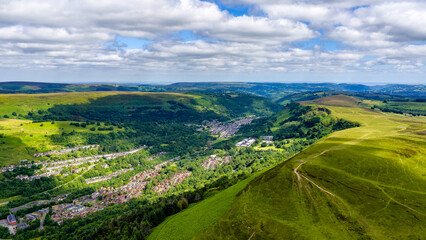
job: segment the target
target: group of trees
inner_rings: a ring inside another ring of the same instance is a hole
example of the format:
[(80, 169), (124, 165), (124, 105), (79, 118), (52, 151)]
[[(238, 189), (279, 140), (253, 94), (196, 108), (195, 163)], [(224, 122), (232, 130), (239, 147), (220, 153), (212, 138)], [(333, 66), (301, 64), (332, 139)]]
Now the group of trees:
[[(335, 117), (331, 113), (329, 109), (312, 106), (304, 106), (295, 102), (289, 104), (282, 110), (271, 117), (257, 120), (251, 125), (246, 126), (242, 128), (242, 132), (244, 132), (246, 136), (252, 136), (259, 137), (263, 135), (272, 135), (277, 143), (287, 139), (298, 138), (302, 138), (309, 142), (323, 137), (335, 131), (358, 126), (360, 124)], [(275, 127), (274, 131), (270, 130)]]

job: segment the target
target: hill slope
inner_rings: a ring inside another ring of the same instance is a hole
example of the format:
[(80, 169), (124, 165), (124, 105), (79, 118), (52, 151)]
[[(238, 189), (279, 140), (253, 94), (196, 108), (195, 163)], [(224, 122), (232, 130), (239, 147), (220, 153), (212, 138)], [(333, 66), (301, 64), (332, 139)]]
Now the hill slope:
[[(140, 143), (149, 145), (166, 143), (165, 139), (153, 139), (157, 135), (159, 123), (165, 125), (170, 139), (178, 143), (177, 139), (173, 139), (171, 132), (173, 128), (179, 135), (184, 136), (183, 132), (187, 127), (183, 123), (200, 123), (204, 120), (218, 119), (223, 120), (250, 115), (268, 115), (277, 110), (278, 106), (265, 98), (247, 95), (209, 94), (157, 93), (134, 92), (78, 92), (74, 93), (22, 94), (0, 94), (0, 166), (18, 163), (21, 159), (33, 159), (31, 155), (36, 152), (56, 150), (64, 146), (91, 144), (88, 139), (93, 139), (93, 143), (100, 144), (99, 139), (112, 131), (99, 131), (99, 128), (108, 125), (116, 132), (128, 134), (138, 129), (142, 134), (136, 134), (137, 139), (143, 137), (152, 142)], [(69, 120), (88, 124), (83, 127), (71, 126)], [(72, 134), (73, 136), (63, 137), (64, 133)], [(98, 130), (92, 130), (95, 126)], [(100, 125), (95, 125), (96, 121)]]
[[(379, 113), (356, 107), (327, 106), (335, 116), (361, 123), (362, 127), (349, 129), (334, 133), (282, 164), (255, 179), (240, 193), (226, 214), (211, 228), (195, 238), (200, 239), (423, 239), (426, 223), (426, 141), (425, 134), (426, 118), (422, 117), (410, 118), (399, 115)], [(354, 100), (347, 98), (346, 103)]]

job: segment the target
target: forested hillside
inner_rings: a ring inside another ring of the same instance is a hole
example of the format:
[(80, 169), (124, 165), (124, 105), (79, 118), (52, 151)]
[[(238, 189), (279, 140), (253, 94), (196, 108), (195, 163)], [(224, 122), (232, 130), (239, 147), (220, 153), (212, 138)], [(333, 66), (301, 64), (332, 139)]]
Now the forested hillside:
[(195, 131), (195, 127), (189, 127), (183, 124), (199, 124), (203, 121), (216, 119), (221, 121), (225, 121), (235, 118), (254, 115), (259, 116), (269, 115), (278, 110), (279, 106), (264, 98), (246, 95), (206, 94), (148, 93), (97, 92), (89, 93), (63, 93), (27, 95), (23, 94), (6, 94), (0, 95), (0, 114), (4, 119), (0, 124), (0, 163), (4, 165), (26, 159), (31, 159), (33, 153), (54, 150), (64, 146), (70, 146), (90, 144), (100, 144), (111, 145), (112, 141), (121, 140), (116, 144), (129, 146), (148, 145), (167, 151), (192, 151), (185, 143), (193, 143), (198, 146), (206, 145), (207, 137), (202, 133)]

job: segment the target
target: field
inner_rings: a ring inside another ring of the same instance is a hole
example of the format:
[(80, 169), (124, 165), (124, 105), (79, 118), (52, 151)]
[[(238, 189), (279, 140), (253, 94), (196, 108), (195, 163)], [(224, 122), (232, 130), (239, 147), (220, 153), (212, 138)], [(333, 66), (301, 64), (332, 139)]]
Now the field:
[(154, 101), (164, 102), (168, 100), (176, 100), (175, 97), (192, 98), (192, 95), (187, 95), (175, 93), (155, 93), (133, 92), (76, 92), (72, 93), (60, 93), (38, 94), (0, 94), (0, 117), (6, 114), (11, 117), (13, 112), (24, 115), (31, 111), (46, 110), (56, 105), (86, 104), (87, 104), (95, 100), (118, 95), (130, 95), (147, 96)]
[[(74, 131), (79, 132), (90, 132), (90, 128), (96, 125), (88, 125), (86, 128), (71, 126), (69, 121), (42, 122), (34, 123), (28, 120), (12, 119), (0, 119), (0, 134), (2, 134), (0, 140), (0, 166), (2, 166), (19, 163), (19, 160), (30, 159), (32, 158), (32, 154), (37, 150), (41, 152), (47, 151), (58, 150), (62, 147), (57, 144), (53, 143), (49, 136), (55, 134), (59, 134), (63, 132), (70, 132)], [(69, 144), (80, 145), (84, 142), (77, 134)], [(97, 131), (97, 133), (108, 133), (112, 131)], [(105, 127), (103, 123), (99, 127)]]
[[(361, 127), (348, 129), (334, 133), (313, 145), (290, 160), (281, 164), (252, 181), (237, 197), (228, 211), (215, 225), (195, 238), (200, 239), (414, 239), (424, 239), (426, 228), (426, 126), (426, 117), (410, 117), (389, 113), (383, 113), (357, 107), (357, 100), (341, 97), (316, 101), (315, 104), (326, 104), (335, 116), (361, 123)], [(341, 106), (328, 105), (336, 103)]]
[(426, 102), (424, 102), (418, 101), (420, 102), (412, 101), (396, 101), (386, 100), (385, 102), (381, 101), (367, 100), (365, 100), (360, 104), (371, 108), (376, 108), (381, 110), (385, 112), (391, 112), (403, 114), (421, 115), (426, 116)]

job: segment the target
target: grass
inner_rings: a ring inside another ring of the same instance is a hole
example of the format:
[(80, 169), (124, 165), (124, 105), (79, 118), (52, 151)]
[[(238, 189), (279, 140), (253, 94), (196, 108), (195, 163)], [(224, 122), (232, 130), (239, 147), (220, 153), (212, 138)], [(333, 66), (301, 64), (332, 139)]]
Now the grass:
[(0, 199), (0, 206), (5, 205), (10, 201), (21, 199), (23, 197), (20, 195), (15, 195), (17, 196), (13, 196), (8, 198)]
[(274, 145), (272, 146), (261, 147), (260, 143), (259, 145), (255, 146), (254, 149), (257, 150), (267, 151), (269, 150), (280, 151), (284, 151), (284, 149), (280, 148), (276, 148)]
[[(70, 122), (66, 121), (48, 122), (32, 123), (32, 121), (15, 119), (0, 119), (0, 134), (4, 134), (4, 138), (0, 138), (0, 165), (7, 165), (19, 163), (19, 160), (28, 159), (32, 159), (32, 155), (36, 150), (40, 152), (55, 150), (61, 148), (61, 146), (54, 144), (49, 137), (54, 134), (59, 134), (63, 132), (70, 132), (74, 131), (79, 132), (91, 132), (89, 129), (94, 126), (88, 125), (86, 128), (71, 126)], [(81, 144), (83, 140), (78, 138), (74, 139), (74, 144)], [(98, 133), (107, 133), (112, 131), (95, 131)], [(104, 123), (99, 126), (104, 127)]]
[(161, 102), (162, 100), (166, 101), (173, 98), (175, 100), (181, 98), (193, 98), (195, 95), (175, 93), (158, 93), (136, 92), (75, 92), (71, 93), (60, 93), (38, 94), (0, 94), (0, 116), (7, 115), (11, 117), (13, 112), (24, 115), (31, 111), (46, 110), (56, 105), (86, 104), (94, 100), (117, 95), (131, 95), (148, 96), (153, 100), (157, 100)]
[(216, 194), (198, 203), (192, 204), (186, 209), (179, 213), (169, 217), (157, 227), (153, 229), (153, 231), (148, 238), (150, 240), (168, 240), (172, 239), (176, 240), (183, 239), (181, 240), (188, 239), (201, 233), (220, 219), (230, 207), (236, 196), (249, 182), (266, 170), (254, 174), (254, 175), (232, 186), (227, 189)]
[[(336, 132), (313, 145), (290, 160), (279, 165), (255, 179), (239, 194), (224, 216), (213, 226), (201, 234), (196, 235), (195, 239), (414, 239), (423, 239), (426, 228), (426, 165), (424, 161), (426, 154), (425, 117), (407, 117), (395, 114), (377, 112), (356, 107), (356, 101), (350, 98), (339, 97), (338, 99), (329, 99), (314, 102), (325, 104), (338, 117), (362, 123), (361, 127)], [(335, 102), (340, 106), (331, 106)]]
[(365, 100), (363, 101), (362, 101), (361, 105), (369, 107), (377, 107), (381, 109), (387, 109), (390, 111), (404, 113), (408, 113), (417, 115), (421, 115), (425, 116), (426, 114), (426, 102), (401, 102), (388, 100), (385, 104), (381, 101)]

